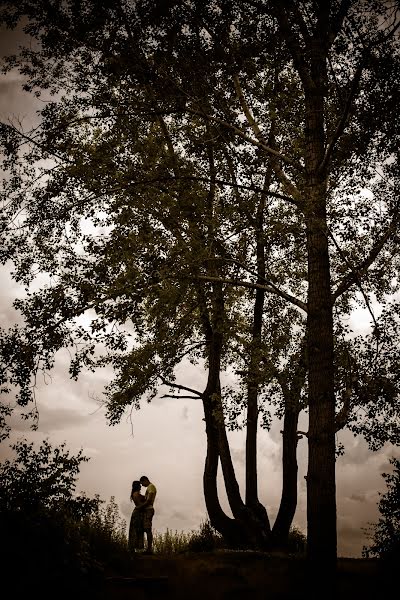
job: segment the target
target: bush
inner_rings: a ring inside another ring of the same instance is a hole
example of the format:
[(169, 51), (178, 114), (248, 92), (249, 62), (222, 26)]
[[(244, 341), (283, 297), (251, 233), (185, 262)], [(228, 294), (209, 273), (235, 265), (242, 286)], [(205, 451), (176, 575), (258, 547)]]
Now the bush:
[(100, 581), (106, 566), (126, 567), (132, 557), (127, 549), (126, 524), (119, 516), (117, 506), (112, 496), (109, 504), (103, 507), (104, 502), (97, 496), (91, 500), (83, 494), (75, 495), (76, 478), (79, 472), (80, 462), (89, 460), (80, 453), (72, 457), (65, 449), (65, 443), (55, 449), (45, 440), (37, 450), (23, 439), (11, 447), (16, 455), (13, 461), (8, 460), (0, 465), (0, 526), (2, 533), (2, 543), (0, 551), (0, 561), (5, 574), (18, 595), (35, 589), (42, 594), (42, 588), (46, 587), (54, 590), (54, 586), (63, 593), (73, 592), (76, 586), (93, 588), (95, 579)]
[(292, 526), (289, 532), (287, 551), (292, 554), (304, 554), (306, 550), (307, 540), (305, 535), (297, 526)]
[(129, 566), (132, 556), (128, 548), (128, 541), (126, 533), (126, 521), (121, 518), (119, 514), (119, 510), (114, 497), (112, 496), (108, 504), (104, 506), (99, 505), (96, 511), (86, 517), (80, 524), (80, 529), (82, 536), (88, 544), (91, 556), (100, 564), (110, 567), (124, 570)]
[(206, 520), (200, 524), (200, 528), (198, 532), (192, 532), (187, 547), (187, 551), (192, 552), (206, 552), (222, 548), (224, 544), (222, 536), (213, 528), (209, 520)]
[(373, 524), (366, 532), (369, 536), (372, 542), (370, 546), (364, 546), (362, 554), (367, 558), (379, 558), (393, 565), (400, 564), (400, 460), (392, 457), (389, 461), (394, 467), (392, 474), (384, 473), (382, 475), (386, 482), (387, 490), (386, 494), (380, 494), (381, 498), (378, 504), (378, 510), (382, 516), (379, 520), (377, 524)]
[(213, 528), (208, 520), (200, 524), (199, 530), (194, 530), (187, 532), (174, 530), (175, 532), (167, 529), (165, 533), (154, 533), (153, 548), (155, 553), (170, 555), (179, 553), (196, 552), (208, 552), (223, 546), (223, 540), (219, 533)]

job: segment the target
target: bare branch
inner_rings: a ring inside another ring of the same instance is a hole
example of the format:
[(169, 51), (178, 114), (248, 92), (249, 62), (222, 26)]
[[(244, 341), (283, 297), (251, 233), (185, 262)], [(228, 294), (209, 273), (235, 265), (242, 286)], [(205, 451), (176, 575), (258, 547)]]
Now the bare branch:
[[(163, 384), (171, 388), (174, 388), (187, 391), (188, 392), (195, 395), (196, 398), (202, 398), (203, 394), (200, 392), (189, 387), (172, 382), (167, 380), (163, 377), (160, 377), (161, 380)], [(182, 398), (184, 396), (178, 396)], [(164, 396), (162, 397), (166, 397), (168, 396)]]
[[(359, 274), (353, 267), (349, 261), (330, 230), (328, 229), (328, 233), (343, 260), (351, 271), (351, 274), (347, 277), (351, 277), (353, 283), (356, 283), (361, 292), (365, 302), (368, 310), (373, 320), (375, 327), (378, 328), (375, 316), (372, 309), (368, 298), (362, 286), (361, 279)], [(333, 294), (332, 297), (332, 305), (335, 299)], [(350, 283), (348, 287), (350, 287)]]
[(308, 438), (308, 432), (300, 431), (301, 430), (297, 431), (297, 435), (298, 439), (301, 439), (303, 436)]
[(251, 289), (260, 289), (279, 296), (288, 301), (302, 310), (307, 314), (307, 304), (277, 287), (274, 284), (266, 285), (239, 280), (216, 277), (197, 275), (199, 276), (193, 277), (190, 279), (196, 279), (212, 283), (213, 282), (217, 282), (235, 286), (244, 287)]
[(171, 394), (165, 394), (161, 396), (161, 398), (165, 398), (184, 399), (192, 399), (197, 400), (200, 398), (197, 396), (187, 396), (176, 394), (177, 395)]

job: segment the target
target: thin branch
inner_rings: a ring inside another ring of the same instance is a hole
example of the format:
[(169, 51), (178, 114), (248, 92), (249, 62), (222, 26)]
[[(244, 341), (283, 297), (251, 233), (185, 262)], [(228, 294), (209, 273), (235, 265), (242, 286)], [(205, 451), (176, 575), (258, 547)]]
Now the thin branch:
[(297, 433), (297, 437), (300, 439), (304, 436), (308, 438), (308, 432), (306, 432), (298, 430)]
[(42, 151), (56, 159), (63, 161), (66, 161), (72, 163), (72, 160), (67, 158), (66, 156), (60, 155), (56, 152), (45, 147), (31, 136), (19, 130), (13, 125), (10, 123), (0, 122), (0, 124), (8, 128), (18, 135), (23, 139), (28, 142), (41, 149)]
[[(298, 207), (301, 207), (302, 201), (301, 202), (290, 196), (270, 191), (265, 191), (264, 189), (253, 184), (249, 185), (230, 182), (219, 178), (215, 178), (215, 183), (219, 185), (241, 189), (263, 194), (286, 201)], [(164, 177), (159, 177), (134, 181), (129, 182), (126, 187), (128, 188), (131, 186), (151, 184), (166, 181), (198, 181), (208, 183), (210, 183), (210, 177), (192, 176), (187, 176), (181, 175), (177, 177), (172, 176)], [(120, 191), (124, 190), (120, 187), (111, 189), (109, 193)]]
[(172, 394), (165, 394), (161, 396), (161, 398), (165, 398), (182, 399), (192, 399), (197, 400), (200, 398), (197, 396), (184, 396), (177, 394), (176, 395)]
[[(236, 74), (233, 78), (236, 93), (247, 120), (251, 128), (259, 143), (262, 145), (263, 149), (271, 154), (275, 157), (280, 158), (289, 164), (293, 165), (293, 161), (284, 156), (269, 145), (262, 133), (247, 103), (237, 75)], [(272, 161), (271, 165), (278, 178), (286, 190), (299, 202), (301, 201), (301, 195), (299, 191), (279, 166), (276, 161)]]
[(318, 172), (322, 173), (325, 169), (334, 149), (335, 145), (345, 129), (349, 115), (358, 87), (365, 64), (366, 55), (364, 54), (355, 72), (351, 86), (342, 115), (338, 122), (335, 130), (327, 147), (323, 158), (318, 168)]
[(344, 428), (347, 423), (350, 412), (351, 406), (351, 402), (350, 402), (354, 387), (357, 382), (357, 376), (352, 372), (351, 363), (351, 357), (348, 351), (346, 350), (348, 362), (348, 366), (350, 373), (350, 378), (346, 385), (342, 398), (342, 402), (343, 402), (341, 410), (335, 415), (335, 432), (337, 432), (341, 429)]
[(235, 286), (243, 287), (251, 289), (260, 289), (279, 296), (288, 301), (302, 310), (307, 314), (307, 304), (304, 302), (291, 295), (272, 284), (268, 285), (264, 285), (240, 280), (236, 280), (224, 278), (207, 276), (198, 275), (195, 277), (190, 277), (191, 279), (195, 279), (212, 283), (213, 282), (217, 282)]
[[(267, 147), (268, 145), (247, 103), (237, 75), (233, 75), (233, 79), (235, 90), (241, 106), (248, 122), (255, 135), (257, 139)], [(269, 148), (274, 151), (273, 152), (276, 156), (276, 150)]]
[(211, 121), (218, 123), (226, 128), (233, 130), (236, 133), (243, 139), (248, 142), (260, 148), (266, 152), (281, 159), (284, 162), (293, 166), (294, 162), (289, 158), (260, 141), (249, 136), (240, 128), (216, 116), (208, 114), (201, 110), (191, 109), (186, 109), (189, 113), (197, 116), (201, 116)]
[(360, 281), (378, 256), (387, 241), (390, 237), (397, 229), (399, 216), (396, 214), (388, 227), (381, 237), (376, 240), (369, 253), (359, 264), (354, 267), (351, 265), (336, 241), (331, 231), (329, 231), (329, 235), (333, 241), (340, 254), (345, 261), (350, 270), (350, 272), (343, 279), (338, 286), (336, 290), (332, 295), (333, 303), (355, 283), (360, 287)]
[(196, 398), (202, 398), (203, 394), (200, 392), (189, 387), (171, 382), (167, 380), (163, 377), (160, 377), (161, 380), (163, 384), (169, 387), (187, 391), (195, 395)]
[[(376, 330), (378, 327), (375, 316), (372, 309), (368, 298), (362, 286), (360, 274), (355, 270), (340, 247), (338, 243), (329, 228), (327, 228), (329, 237), (331, 238), (340, 255), (348, 267), (351, 271), (351, 278), (353, 283), (356, 283), (360, 290), (366, 304), (368, 310), (373, 320)], [(332, 304), (336, 298), (332, 294)], [(350, 287), (350, 283), (348, 287)]]

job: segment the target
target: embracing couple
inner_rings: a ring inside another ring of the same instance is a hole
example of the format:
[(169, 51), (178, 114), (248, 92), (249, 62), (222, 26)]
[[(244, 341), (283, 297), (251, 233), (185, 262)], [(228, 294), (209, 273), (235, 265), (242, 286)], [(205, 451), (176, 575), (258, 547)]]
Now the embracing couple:
[[(153, 506), (157, 491), (155, 485), (151, 483), (147, 476), (143, 475), (140, 479), (133, 481), (130, 497), (130, 500), (134, 502), (135, 506), (131, 516), (129, 531), (129, 548), (134, 552), (138, 550), (143, 550), (144, 546), (144, 534), (146, 534), (147, 547), (144, 554), (152, 554), (153, 539), (152, 526), (152, 522), (154, 514), (154, 506)], [(141, 486), (146, 488), (145, 496), (141, 494)]]

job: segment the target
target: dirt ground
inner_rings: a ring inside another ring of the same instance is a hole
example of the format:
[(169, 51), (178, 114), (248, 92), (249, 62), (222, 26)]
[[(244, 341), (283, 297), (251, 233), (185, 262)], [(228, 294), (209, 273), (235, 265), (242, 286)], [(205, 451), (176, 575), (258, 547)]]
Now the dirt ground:
[(307, 573), (305, 562), (299, 559), (253, 552), (214, 552), (192, 555), (186, 555), (170, 557), (155, 556), (138, 556), (133, 567), (133, 572), (123, 577), (116, 574), (108, 574), (98, 590), (92, 590), (95, 600), (173, 600), (244, 600), (247, 596), (253, 600), (302, 600), (336, 598), (340, 600), (384, 600), (390, 597), (390, 581), (378, 562), (370, 559), (339, 559), (336, 583), (334, 587), (329, 589), (318, 573)]

